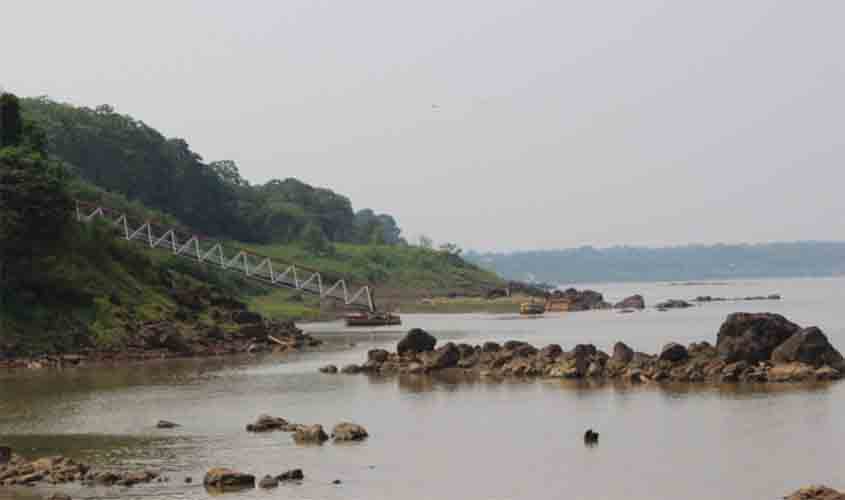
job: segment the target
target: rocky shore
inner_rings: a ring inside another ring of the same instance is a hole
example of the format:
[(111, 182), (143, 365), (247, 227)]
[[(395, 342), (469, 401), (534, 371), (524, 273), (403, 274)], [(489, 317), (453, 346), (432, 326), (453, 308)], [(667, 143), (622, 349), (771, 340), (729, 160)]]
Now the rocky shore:
[[(318, 346), (323, 342), (297, 328), (292, 321), (269, 320), (254, 312), (248, 311), (246, 305), (230, 298), (216, 296), (207, 292), (194, 292), (189, 294), (183, 293), (177, 296), (179, 303), (183, 306), (181, 318), (166, 321), (146, 322), (130, 325), (119, 345), (108, 348), (86, 345), (72, 352), (46, 353), (34, 356), (20, 356), (12, 347), (0, 345), (0, 369), (28, 368), (33, 369), (70, 367), (88, 364), (134, 362), (175, 358), (208, 357), (245, 353), (282, 352), (302, 350)], [(202, 321), (197, 314), (192, 315), (189, 311), (202, 312), (208, 315), (209, 321)]]
[(450, 342), (437, 347), (437, 339), (421, 329), (411, 330), (397, 345), (397, 351), (392, 353), (381, 349), (370, 350), (364, 364), (346, 366), (341, 369), (331, 365), (321, 368), (322, 373), (417, 374), (429, 374), (439, 372), (455, 372), (483, 377), (542, 377), (576, 379), (618, 379), (633, 383), (672, 381), (721, 383), (744, 382), (752, 383), (833, 380), (841, 378), (845, 372), (845, 360), (818, 327), (803, 328), (780, 315), (769, 313), (735, 313), (728, 316), (718, 331), (715, 345), (705, 341), (686, 346), (673, 342), (667, 343), (659, 353), (649, 354), (635, 351), (623, 342), (617, 342), (609, 354), (590, 344), (577, 344), (567, 351), (557, 343), (539, 348), (522, 341), (512, 340), (502, 344), (487, 342), (482, 345), (457, 344)]
[(170, 481), (158, 472), (149, 470), (127, 471), (98, 470), (89, 465), (77, 462), (69, 458), (61, 456), (46, 457), (31, 461), (10, 452), (8, 458), (4, 461), (0, 461), (0, 486), (30, 486), (40, 483), (55, 485), (77, 482), (92, 485), (115, 486), (133, 486), (137, 484)]

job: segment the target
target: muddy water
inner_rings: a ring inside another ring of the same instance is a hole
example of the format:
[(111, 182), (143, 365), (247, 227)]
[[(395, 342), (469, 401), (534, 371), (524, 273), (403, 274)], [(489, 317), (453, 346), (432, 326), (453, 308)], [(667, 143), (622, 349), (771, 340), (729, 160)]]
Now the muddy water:
[[(0, 440), (31, 456), (60, 453), (115, 467), (152, 467), (165, 470), (171, 482), (127, 489), (69, 488), (74, 498), (208, 498), (200, 479), (210, 466), (230, 466), (261, 476), (299, 467), (305, 470), (306, 481), (270, 492), (256, 490), (234, 494), (230, 498), (369, 499), (513, 499), (532, 498), (649, 499), (777, 498), (809, 482), (845, 487), (845, 383), (766, 387), (681, 385), (633, 387), (553, 381), (466, 382), (416, 377), (377, 378), (319, 374), (318, 366), (363, 361), (369, 348), (394, 345), (401, 330), (349, 330), (336, 323), (306, 326), (329, 342), (323, 352), (294, 356), (170, 362), (118, 368), (92, 368), (53, 372), (19, 372), (0, 375)], [(468, 341), (522, 339), (536, 344), (593, 342), (605, 350), (620, 338), (639, 350), (654, 351), (667, 341), (712, 341), (724, 315), (737, 310), (781, 312), (800, 324), (818, 324), (841, 350), (845, 347), (845, 317), (842, 313), (845, 279), (744, 282), (687, 286), (647, 284), (597, 285), (611, 300), (639, 291), (650, 301), (700, 295), (741, 296), (781, 292), (782, 302), (714, 303), (684, 311), (648, 311), (627, 315), (605, 312), (548, 315), (534, 320), (505, 315), (406, 315), (404, 329), (419, 325), (443, 340)], [(296, 446), (287, 434), (248, 435), (244, 425), (265, 411), (301, 423), (320, 423), (328, 427), (344, 419), (364, 424), (372, 435), (366, 442), (352, 445)], [(0, 498), (36, 498), (52, 490), (0, 490)], [(590, 426), (601, 433), (599, 446), (586, 448), (580, 436)], [(184, 424), (177, 430), (156, 430), (153, 425), (160, 418)]]

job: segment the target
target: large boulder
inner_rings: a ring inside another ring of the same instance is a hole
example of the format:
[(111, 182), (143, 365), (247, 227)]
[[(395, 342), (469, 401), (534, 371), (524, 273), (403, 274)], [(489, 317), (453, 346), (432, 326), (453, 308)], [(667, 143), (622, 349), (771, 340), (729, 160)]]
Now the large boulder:
[(808, 327), (794, 334), (772, 351), (771, 360), (776, 363), (800, 362), (817, 367), (828, 365), (835, 368), (840, 368), (844, 366), (843, 357), (830, 343), (824, 333), (817, 327)]
[(717, 349), (720, 356), (728, 363), (743, 361), (754, 363), (770, 360), (773, 350), (799, 331), (800, 327), (778, 314), (768, 313), (732, 313), (721, 326), (717, 336)]
[(437, 343), (437, 339), (422, 329), (415, 328), (407, 332), (407, 334), (397, 343), (397, 352), (401, 354), (408, 353), (418, 353), (432, 351)]
[(680, 344), (676, 343), (668, 343), (662, 348), (659, 358), (662, 361), (668, 361), (673, 363), (685, 361), (689, 356), (687, 348)]
[(368, 437), (368, 433), (364, 427), (350, 422), (342, 422), (334, 426), (332, 433), (332, 438), (336, 441), (359, 441)]
[(620, 341), (615, 343), (613, 349), (613, 353), (611, 357), (612, 361), (617, 363), (626, 364), (632, 361), (634, 357), (634, 351), (628, 346), (624, 343)]
[(225, 468), (213, 468), (206, 473), (204, 480), (204, 485), (208, 487), (219, 489), (228, 489), (251, 488), (255, 487), (255, 476), (249, 474), (237, 472), (231, 469)]
[(645, 301), (642, 295), (637, 294), (628, 297), (619, 302), (614, 305), (614, 308), (619, 309), (645, 309)]

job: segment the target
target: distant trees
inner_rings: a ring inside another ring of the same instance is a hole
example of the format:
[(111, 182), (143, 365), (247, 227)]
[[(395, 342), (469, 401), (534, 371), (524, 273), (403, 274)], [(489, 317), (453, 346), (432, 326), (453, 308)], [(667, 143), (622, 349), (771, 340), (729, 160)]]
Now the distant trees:
[(425, 235), (420, 235), (418, 241), (418, 243), (421, 248), (428, 249), (432, 249), (433, 247), (433, 242), (431, 238)]

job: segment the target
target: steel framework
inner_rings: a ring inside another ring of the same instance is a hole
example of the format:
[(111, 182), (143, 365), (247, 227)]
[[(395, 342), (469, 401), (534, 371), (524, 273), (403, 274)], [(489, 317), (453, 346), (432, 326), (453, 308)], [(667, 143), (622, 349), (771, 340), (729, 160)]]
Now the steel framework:
[(345, 279), (325, 280), (321, 272), (289, 263), (285, 263), (241, 249), (228, 249), (222, 243), (207, 239), (194, 234), (185, 235), (176, 228), (163, 227), (150, 221), (132, 223), (126, 214), (104, 207), (77, 201), (76, 206), (76, 218), (78, 222), (90, 222), (98, 218), (106, 221), (118, 231), (124, 239), (142, 244), (152, 249), (157, 248), (170, 251), (175, 255), (198, 262), (217, 266), (224, 270), (242, 274), (249, 278), (273, 286), (298, 290), (317, 295), (322, 299), (341, 301), (347, 306), (375, 311), (370, 286), (352, 287)]

